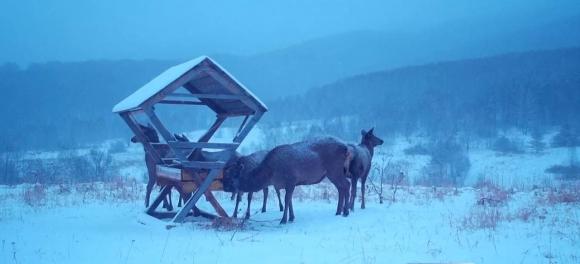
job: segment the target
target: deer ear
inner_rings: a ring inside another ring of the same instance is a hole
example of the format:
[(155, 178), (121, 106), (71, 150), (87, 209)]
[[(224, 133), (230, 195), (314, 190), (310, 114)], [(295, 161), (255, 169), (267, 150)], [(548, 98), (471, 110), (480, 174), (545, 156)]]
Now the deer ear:
[(361, 131), (361, 135), (364, 136), (368, 133), (363, 129)]
[(374, 127), (370, 129), (368, 133), (371, 134), (373, 134), (374, 130)]

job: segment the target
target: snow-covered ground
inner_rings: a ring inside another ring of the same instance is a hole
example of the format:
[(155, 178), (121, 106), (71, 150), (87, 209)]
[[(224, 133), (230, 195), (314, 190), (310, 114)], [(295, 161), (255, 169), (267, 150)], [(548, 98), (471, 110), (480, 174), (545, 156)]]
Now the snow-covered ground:
[[(579, 263), (580, 256), (580, 209), (577, 203), (559, 203), (549, 199), (549, 193), (541, 191), (508, 193), (503, 204), (489, 205), (477, 205), (479, 198), (488, 195), (499, 199), (504, 196), (470, 188), (454, 189), (438, 189), (401, 186), (396, 193), (396, 202), (390, 201), (394, 190), (387, 188), (384, 193), (390, 199), (383, 204), (378, 203), (377, 195), (370, 191), (366, 210), (358, 209), (348, 217), (334, 216), (336, 201), (333, 187), (326, 184), (310, 187), (302, 187), (295, 196), (296, 222), (284, 225), (279, 224), (281, 214), (277, 209), (274, 196), (270, 196), (268, 212), (260, 214), (261, 194), (255, 195), (251, 220), (242, 224), (220, 226), (206, 219), (193, 219), (172, 229), (166, 229), (166, 223), (143, 214), (142, 185), (134, 183), (118, 183), (44, 187), (25, 185), (0, 189), (0, 263)], [(217, 197), (229, 213), (234, 208), (228, 194), (218, 193)], [(30, 198), (30, 192), (43, 194)]]
[[(436, 188), (404, 185), (398, 188), (393, 202), (393, 190), (386, 184), (384, 191), (385, 203), (379, 204), (376, 190), (377, 178), (367, 186), (368, 201), (366, 210), (357, 209), (350, 217), (333, 216), (336, 206), (336, 191), (329, 183), (299, 188), (295, 193), (296, 223), (278, 225), (282, 213), (277, 211), (276, 199), (270, 191), (269, 212), (260, 213), (262, 194), (255, 194), (251, 220), (246, 222), (218, 223), (203, 219), (193, 219), (173, 229), (166, 229), (166, 223), (143, 214), (145, 168), (142, 147), (132, 143), (112, 156), (117, 180), (110, 183), (66, 184), (46, 186), (34, 185), (0, 186), (0, 263), (219, 263), (234, 262), (249, 263), (545, 263), (580, 263), (580, 185), (568, 181), (566, 190), (544, 169), (568, 161), (568, 149), (547, 147), (542, 153), (500, 154), (489, 149), (486, 144), (475, 142), (469, 152), (471, 166), (464, 187), (457, 189)], [(389, 138), (386, 144), (377, 149), (373, 163), (379, 166), (391, 163), (394, 169), (404, 171), (407, 179), (403, 183), (408, 184), (423, 176), (425, 166), (429, 164), (430, 158), (424, 155), (405, 155), (404, 150), (426, 140), (419, 137)], [(288, 143), (302, 139), (309, 122), (269, 131), (262, 127), (254, 129), (238, 150), (245, 154), (267, 147), (263, 142)], [(23, 158), (48, 160), (58, 158), (60, 152), (27, 152)], [(216, 133), (215, 142), (229, 142), (236, 130), (227, 128)], [(228, 212), (232, 212), (234, 205), (228, 194), (217, 192), (217, 197)], [(107, 150), (119, 141), (111, 140), (95, 146)], [(486, 182), (483, 189), (472, 189), (482, 178)], [(191, 138), (198, 138), (202, 131), (186, 133)], [(267, 138), (273, 134), (286, 135), (276, 139)], [(77, 150), (78, 154), (89, 153), (87, 148)], [(245, 202), (241, 202), (241, 214), (245, 209)], [(516, 135), (523, 142), (529, 139)]]

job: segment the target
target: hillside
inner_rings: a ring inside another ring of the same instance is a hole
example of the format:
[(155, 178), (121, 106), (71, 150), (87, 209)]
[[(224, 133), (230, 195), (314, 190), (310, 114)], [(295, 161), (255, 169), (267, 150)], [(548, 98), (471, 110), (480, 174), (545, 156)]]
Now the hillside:
[[(265, 100), (271, 108), (264, 121), (287, 121), (355, 115), (361, 117), (362, 126), (376, 125), (394, 132), (404, 129), (431, 128), (439, 123), (442, 115), (447, 115), (447, 119), (475, 122), (485, 127), (483, 134), (493, 133), (496, 127), (511, 125), (523, 127), (551, 125), (565, 123), (578, 108), (578, 70), (580, 62), (578, 47), (558, 50), (526, 52), (479, 59), (462, 60), (387, 70), (346, 78), (314, 89), (303, 95), (296, 95), (276, 100)], [(0, 121), (11, 125), (0, 131), (0, 151), (18, 146), (22, 148), (64, 148), (115, 137), (127, 136), (128, 132), (120, 120), (109, 111), (113, 105), (176, 61), (132, 61), (128, 60), (38, 64), (23, 70), (8, 64), (0, 67), (0, 89), (7, 100), (0, 105)], [(247, 72), (260, 60), (232, 63), (225, 60), (222, 64), (262, 98), (269, 98), (260, 85), (251, 85), (253, 77), (267, 82), (269, 74), (259, 71)], [(338, 66), (330, 68), (342, 71), (338, 76), (350, 72), (367, 71), (380, 66), (362, 67), (365, 63), (381, 61), (380, 56), (374, 57), (370, 52), (365, 56), (356, 53), (347, 61), (360, 59), (361, 64), (345, 63), (345, 69)], [(311, 70), (300, 67), (300, 71), (313, 71), (321, 74), (301, 74), (289, 71), (279, 71), (271, 64), (260, 65), (267, 71), (276, 71), (281, 82), (287, 78), (297, 82), (309, 76), (321, 76), (328, 68), (311, 65)], [(335, 98), (324, 107), (319, 107), (318, 101), (321, 97)], [(204, 124), (205, 119), (201, 117), (188, 120), (195, 125)], [(285, 64), (282, 54), (278, 65), (285, 68), (292, 63), (290, 57)], [(284, 91), (283, 87), (268, 86), (270, 93)], [(171, 124), (184, 123), (180, 116), (172, 116)], [(302, 58), (306, 60), (316, 53), (302, 51)], [(330, 61), (332, 56), (320, 54), (320, 61)], [(541, 121), (539, 124), (528, 124), (531, 118)], [(247, 65), (246, 71), (238, 69), (235, 65)], [(526, 112), (527, 116), (513, 111)], [(352, 48), (358, 45), (354, 40)], [(518, 103), (515, 98), (524, 100)]]
[[(575, 116), (580, 110), (580, 76), (578, 72), (580, 65), (580, 48), (515, 53), (486, 58), (445, 62), (410, 67), (355, 76), (311, 90), (304, 95), (277, 101), (271, 104), (271, 113), (268, 120), (282, 121), (343, 116), (358, 116), (363, 127), (375, 125), (382, 131), (397, 132), (423, 130), (430, 134), (434, 134), (452, 129), (469, 129), (482, 136), (494, 136), (498, 129), (517, 128), (528, 131), (566, 123), (578, 124)], [(331, 98), (325, 107), (319, 107), (320, 98)], [(290, 107), (293, 111), (284, 111)]]

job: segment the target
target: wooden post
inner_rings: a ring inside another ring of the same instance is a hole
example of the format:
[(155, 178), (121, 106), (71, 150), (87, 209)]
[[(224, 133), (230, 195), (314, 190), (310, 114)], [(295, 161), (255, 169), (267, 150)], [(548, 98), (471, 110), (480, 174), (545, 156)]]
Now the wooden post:
[[(182, 208), (175, 216), (171, 222), (178, 223), (182, 223), (188, 212), (193, 209), (193, 208), (199, 199), (208, 189), (212, 181), (217, 177), (219, 173), (219, 169), (213, 169), (204, 180), (198, 187), (189, 200), (184, 204)], [(227, 213), (226, 216), (227, 218)]]

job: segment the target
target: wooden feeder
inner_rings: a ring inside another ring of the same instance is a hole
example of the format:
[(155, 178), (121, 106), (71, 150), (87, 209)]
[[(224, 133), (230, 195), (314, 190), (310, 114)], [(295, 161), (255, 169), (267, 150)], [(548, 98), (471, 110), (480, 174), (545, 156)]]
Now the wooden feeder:
[[(172, 217), (172, 222), (180, 224), (193, 209), (197, 210), (196, 204), (203, 194), (220, 217), (229, 217), (212, 194), (211, 190), (223, 189), (218, 179), (222, 177), (224, 166), (240, 144), (267, 110), (266, 106), (229, 73), (207, 56), (203, 56), (170, 68), (114, 106), (113, 112), (119, 114), (135, 135), (142, 142), (146, 152), (155, 160), (158, 177), (172, 183), (164, 187), (148, 209), (147, 213), (158, 218)], [(173, 133), (169, 131), (155, 113), (155, 104), (184, 105), (208, 107), (216, 114), (216, 120), (196, 142), (183, 142), (176, 139)], [(231, 143), (213, 143), (209, 142), (213, 135), (226, 119), (232, 117), (245, 117)], [(184, 193), (191, 195), (182, 208), (175, 213), (162, 213), (155, 210), (170, 191), (173, 186)], [(157, 143), (147, 142), (144, 129), (139, 125), (137, 115), (145, 114), (153, 128), (161, 136), (165, 143)], [(204, 149), (213, 149), (213, 152), (205, 152)], [(211, 153), (210, 159), (204, 153)]]

